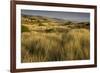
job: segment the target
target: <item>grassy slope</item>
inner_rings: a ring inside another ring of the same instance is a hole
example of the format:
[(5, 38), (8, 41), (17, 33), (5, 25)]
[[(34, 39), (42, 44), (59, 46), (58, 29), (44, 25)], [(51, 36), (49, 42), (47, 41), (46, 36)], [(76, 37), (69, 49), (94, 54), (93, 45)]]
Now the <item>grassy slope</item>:
[[(90, 58), (90, 54), (89, 50), (90, 46), (90, 39), (89, 24), (88, 22), (76, 23), (71, 22), (63, 20), (51, 18), (40, 16), (22, 16), (22, 22), (21, 22), (23, 33), (22, 31), (21, 38), (21, 56), (22, 62), (35, 62), (52, 61), (56, 61), (73, 60), (79, 60), (88, 59)], [(23, 27), (24, 25), (24, 29)]]

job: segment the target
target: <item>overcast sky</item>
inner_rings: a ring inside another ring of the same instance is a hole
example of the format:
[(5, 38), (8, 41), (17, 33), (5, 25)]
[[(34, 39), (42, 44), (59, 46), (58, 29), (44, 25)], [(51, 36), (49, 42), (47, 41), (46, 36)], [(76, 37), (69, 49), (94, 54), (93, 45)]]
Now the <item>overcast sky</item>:
[(66, 20), (75, 21), (85, 22), (90, 21), (90, 13), (86, 13), (72, 12), (65, 12), (51, 11), (46, 11), (32, 10), (21, 10), (21, 14), (28, 15), (33, 15), (44, 16), (53, 18), (57, 18)]

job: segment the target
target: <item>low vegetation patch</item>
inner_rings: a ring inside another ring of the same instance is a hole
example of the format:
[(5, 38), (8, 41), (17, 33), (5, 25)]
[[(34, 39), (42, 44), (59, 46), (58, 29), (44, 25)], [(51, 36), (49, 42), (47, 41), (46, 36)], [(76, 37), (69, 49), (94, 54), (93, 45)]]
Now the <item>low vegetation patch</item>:
[(28, 27), (27, 27), (23, 25), (21, 25), (21, 32), (29, 32), (29, 31)]

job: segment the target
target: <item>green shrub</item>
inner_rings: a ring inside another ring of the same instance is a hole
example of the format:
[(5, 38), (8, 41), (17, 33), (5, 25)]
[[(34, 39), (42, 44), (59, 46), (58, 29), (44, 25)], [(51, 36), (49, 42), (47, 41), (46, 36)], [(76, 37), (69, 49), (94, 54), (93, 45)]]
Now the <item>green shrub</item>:
[(29, 31), (28, 27), (27, 27), (23, 25), (21, 25), (21, 32), (29, 32)]
[(55, 30), (52, 28), (50, 29), (46, 29), (45, 32), (53, 32)]
[(66, 22), (65, 21), (64, 25), (69, 25), (73, 23), (70, 21)]

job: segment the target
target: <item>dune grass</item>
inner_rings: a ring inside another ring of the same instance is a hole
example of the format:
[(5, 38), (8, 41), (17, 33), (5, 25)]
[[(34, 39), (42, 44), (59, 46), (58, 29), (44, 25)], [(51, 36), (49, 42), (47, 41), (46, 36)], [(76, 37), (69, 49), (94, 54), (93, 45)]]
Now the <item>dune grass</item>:
[(76, 60), (89, 59), (90, 55), (90, 49), (89, 51), (90, 45), (89, 40), (90, 40), (89, 38), (90, 34), (89, 36), (89, 31), (86, 29), (74, 29), (72, 30), (67, 33), (42, 33), (38, 32), (24, 33), (22, 35), (22, 62), (37, 62), (52, 61), (57, 61), (72, 60)]

